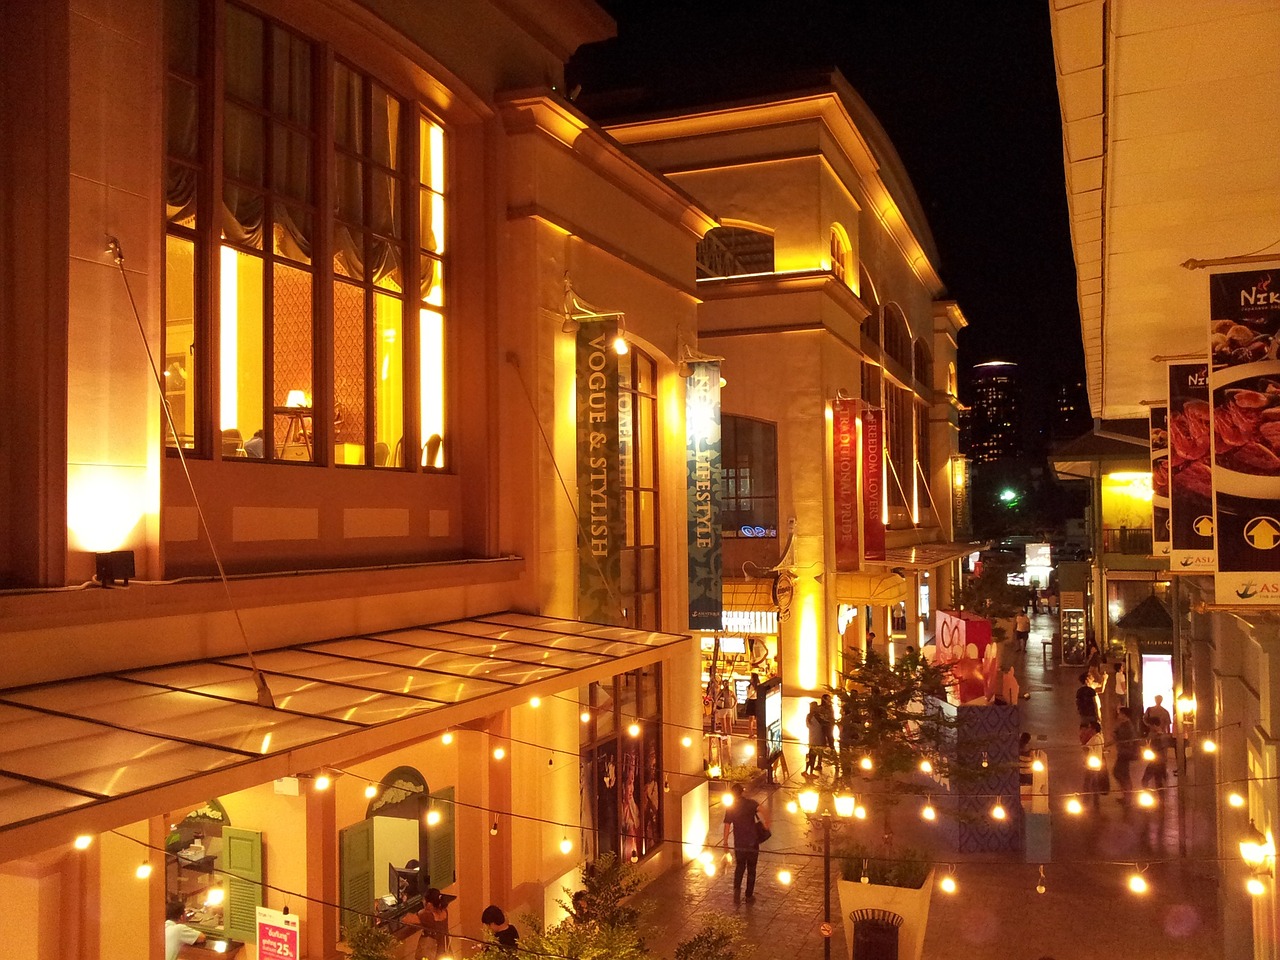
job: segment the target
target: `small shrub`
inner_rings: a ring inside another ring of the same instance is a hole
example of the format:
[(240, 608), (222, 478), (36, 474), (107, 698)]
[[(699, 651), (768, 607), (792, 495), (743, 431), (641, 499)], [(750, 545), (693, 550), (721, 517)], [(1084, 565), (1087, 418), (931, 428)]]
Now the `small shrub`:
[(859, 882), (864, 871), (870, 883), (916, 889), (924, 884), (930, 868), (930, 862), (926, 855), (919, 851), (904, 849), (893, 860), (874, 857), (865, 845), (855, 843), (832, 853), (841, 860), (841, 876), (845, 881)]
[(703, 927), (692, 937), (680, 943), (675, 949), (674, 960), (734, 960), (737, 944), (742, 940), (744, 925), (740, 919), (720, 914), (710, 914), (704, 920)]
[(394, 948), (397, 944), (395, 937), (384, 927), (373, 925), (368, 918), (360, 917), (350, 922), (346, 929), (346, 942), (350, 952), (350, 960), (392, 960)]

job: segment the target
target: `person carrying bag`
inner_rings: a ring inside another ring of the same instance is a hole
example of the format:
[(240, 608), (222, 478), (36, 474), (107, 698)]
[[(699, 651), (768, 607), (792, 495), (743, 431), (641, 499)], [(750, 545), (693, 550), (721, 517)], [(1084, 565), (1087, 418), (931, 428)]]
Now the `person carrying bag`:
[(753, 902), (760, 844), (771, 836), (767, 817), (763, 815), (758, 802), (746, 797), (742, 783), (734, 783), (731, 789), (732, 802), (727, 801), (724, 816), (723, 845), (727, 846), (731, 827), (733, 832), (735, 865), (734, 874), (734, 902), (740, 899), (742, 881), (745, 873), (746, 881), (745, 899), (747, 903)]

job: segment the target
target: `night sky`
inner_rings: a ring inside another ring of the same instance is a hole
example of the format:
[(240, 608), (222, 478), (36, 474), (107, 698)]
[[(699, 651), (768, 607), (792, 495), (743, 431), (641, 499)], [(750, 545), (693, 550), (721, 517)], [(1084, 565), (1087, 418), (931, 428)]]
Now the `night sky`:
[(1041, 420), (1059, 382), (1084, 376), (1068, 224), (1048, 6), (1041, 0), (1012, 3), (922, 3), (909, 0), (709, 3), (695, 0), (674, 4), (659, 0), (601, 0), (618, 25), (617, 39), (582, 48), (570, 64), (569, 85), (582, 84), (581, 104), (591, 114), (593, 99), (611, 90), (659, 86), (683, 88), (688, 99), (711, 101), (747, 76), (757, 80), (817, 68), (839, 68), (872, 109), (896, 146), (923, 204), (939, 249), (941, 277), (971, 323), (961, 339), (961, 370), (990, 358), (1022, 363), (1032, 422)]

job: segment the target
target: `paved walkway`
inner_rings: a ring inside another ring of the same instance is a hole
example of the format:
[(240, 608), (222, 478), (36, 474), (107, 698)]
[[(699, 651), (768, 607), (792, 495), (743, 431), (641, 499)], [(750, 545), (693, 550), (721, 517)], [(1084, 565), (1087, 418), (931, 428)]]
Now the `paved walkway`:
[[(925, 960), (1098, 960), (1127, 957), (1167, 960), (1222, 960), (1221, 933), (1217, 914), (1215, 868), (1205, 860), (1213, 854), (1213, 830), (1189, 808), (1182, 827), (1172, 784), (1154, 814), (1126, 811), (1114, 794), (1102, 799), (1101, 811), (1071, 818), (1055, 800), (1052, 813), (1053, 861), (1046, 866), (1046, 893), (1036, 894), (1038, 865), (1024, 863), (1021, 855), (955, 855), (955, 831), (945, 815), (930, 828), (905, 804), (895, 813), (896, 844), (934, 850), (940, 860), (955, 861), (959, 891), (953, 896), (934, 890), (924, 951)], [(737, 954), (738, 960), (816, 960), (824, 955), (820, 929), (823, 906), (822, 859), (811, 847), (803, 816), (785, 812), (801, 781), (796, 777), (782, 788), (756, 795), (770, 812), (775, 834), (762, 853), (755, 903), (734, 904), (731, 871), (718, 862), (715, 876), (707, 876), (698, 862), (657, 879), (638, 899), (652, 911), (650, 946), (658, 956), (671, 958), (675, 945), (697, 930), (700, 917), (711, 910), (738, 915), (746, 921), (748, 942)], [(1051, 797), (1079, 789), (1081, 758), (1074, 701), (1078, 669), (1042, 665), (1040, 640), (1053, 631), (1053, 617), (1035, 617), (1029, 653), (1015, 653), (1011, 642), (1002, 645), (1002, 662), (1014, 666), (1023, 692), (1023, 729), (1031, 731), (1048, 757)], [(834, 888), (832, 957), (848, 957)], [(1152, 890), (1142, 897), (1127, 890), (1128, 875), (1141, 862)], [(842, 826), (874, 846), (878, 829), (869, 821)], [(712, 798), (713, 841), (718, 841), (722, 814), (717, 796)], [(777, 873), (784, 868), (792, 873), (791, 885), (781, 883)], [(799, 748), (789, 768), (803, 769)], [(1187, 858), (1180, 856), (1180, 841), (1185, 841)]]

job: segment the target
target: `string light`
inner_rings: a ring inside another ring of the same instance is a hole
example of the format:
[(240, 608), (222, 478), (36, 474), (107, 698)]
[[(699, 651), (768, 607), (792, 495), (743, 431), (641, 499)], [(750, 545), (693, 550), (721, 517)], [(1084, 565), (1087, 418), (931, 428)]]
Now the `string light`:
[(869, 884), (868, 867), (868, 859), (863, 859), (859, 882), (864, 885)]
[(440, 811), (432, 809), (427, 812), (425, 820), (428, 826), (436, 826), (442, 821), (442, 815)]
[(1234, 791), (1229, 793), (1227, 799), (1228, 803), (1231, 807), (1239, 809), (1245, 807), (1245, 798), (1239, 793)]
[(1087, 760), (1087, 765), (1090, 770), (1098, 771), (1102, 769), (1102, 762), (1101, 758), (1094, 754), (1090, 754)]
[(541, 706), (541, 698), (537, 696), (532, 696), (529, 702), (529, 707), (536, 709)]
[(1138, 793), (1137, 801), (1140, 806), (1146, 808), (1153, 808), (1156, 804), (1156, 798), (1150, 791), (1144, 790)]
[(989, 767), (989, 761), (987, 752), (983, 751), (981, 757), (981, 766), (984, 770)]
[(1032, 770), (1037, 773), (1044, 772), (1045, 768), (1044, 762), (1041, 759), (1037, 758), (1032, 761)]
[(1044, 865), (1040, 865), (1038, 881), (1035, 889), (1038, 894), (1044, 894), (1047, 888), (1046, 883), (1045, 870)]
[(746, 757), (751, 757), (755, 755), (756, 747), (752, 744), (747, 744), (744, 748), (743, 752)]
[(669, 793), (671, 788), (670, 783), (669, 777), (664, 777), (664, 781), (663, 786), (664, 793)]
[(84, 834), (80, 834), (74, 840), (74, 847), (78, 850), (85, 850), (92, 844), (93, 840), (92, 835)]
[(559, 846), (561, 853), (566, 855), (572, 852), (573, 846), (572, 842), (566, 835), (561, 839)]
[(494, 748), (492, 752), (493, 759), (500, 761), (504, 759), (506, 755), (506, 750), (500, 746)]
[(554, 768), (554, 756), (550, 756), (548, 759), (547, 764), (549, 768)]
[(1146, 747), (1143, 751), (1142, 756), (1143, 760), (1149, 762), (1156, 760), (1156, 753), (1150, 747)]
[(580, 722), (585, 725), (591, 721), (591, 713), (585, 710), (580, 713)]
[(1250, 877), (1246, 882), (1246, 889), (1248, 893), (1254, 896), (1262, 896), (1266, 891), (1266, 887), (1262, 880), (1256, 877)]
[(793, 877), (792, 872), (787, 869), (779, 869), (777, 876), (778, 880), (783, 886), (788, 886), (792, 883)]
[(681, 745), (686, 748), (691, 747), (693, 742), (692, 738), (689, 736), (684, 736), (681, 741)]
[(634, 864), (638, 863), (639, 859), (639, 855), (637, 850), (633, 849), (631, 852), (629, 859), (630, 863)]
[(1002, 802), (998, 799), (996, 803), (991, 809), (990, 813), (992, 818), (997, 821), (1002, 821), (1006, 819), (1007, 815), (1006, 811), (1002, 804)]
[(869, 756), (863, 756), (858, 764), (863, 771), (872, 771), (874, 764), (872, 758)]
[(136, 868), (135, 875), (139, 880), (146, 880), (152, 875), (152, 866), (149, 862), (145, 861)]
[(1216, 752), (1217, 748), (1216, 742), (1213, 739), (1207, 738), (1202, 741), (1201, 748), (1205, 753), (1212, 753)]
[(1066, 810), (1068, 814), (1075, 816), (1080, 815), (1083, 811), (1083, 806), (1078, 797), (1072, 795), (1066, 802)]
[(378, 793), (378, 787), (374, 784), (370, 783), (364, 790), (364, 794), (366, 798), (371, 799), (375, 798)]
[(926, 800), (925, 804), (921, 810), (921, 818), (927, 821), (936, 821), (937, 813), (930, 800)]
[(945, 893), (950, 894), (955, 894), (958, 889), (958, 885), (950, 869), (941, 879), (939, 885), (940, 889)]
[(441, 741), (445, 746), (452, 744), (454, 739), (453, 732), (447, 731), (441, 735)]
[(1137, 870), (1129, 876), (1128, 883), (1128, 887), (1133, 893), (1141, 895), (1147, 893), (1149, 889), (1149, 885), (1142, 875), (1140, 870)]
[(629, 735), (634, 738), (639, 736), (641, 732), (640, 724), (632, 722), (627, 729)]
[(323, 774), (315, 776), (314, 783), (315, 790), (322, 791), (327, 790), (330, 786), (332, 782), (330, 776)]
[(496, 819), (492, 824), (489, 831), (491, 836), (497, 836), (499, 829)]
[(857, 804), (854, 809), (853, 813), (855, 818), (861, 820), (865, 820), (867, 816), (867, 811), (864, 805)]
[(933, 764), (927, 759), (920, 760), (919, 768), (922, 773), (927, 774), (931, 774), (933, 771)]

